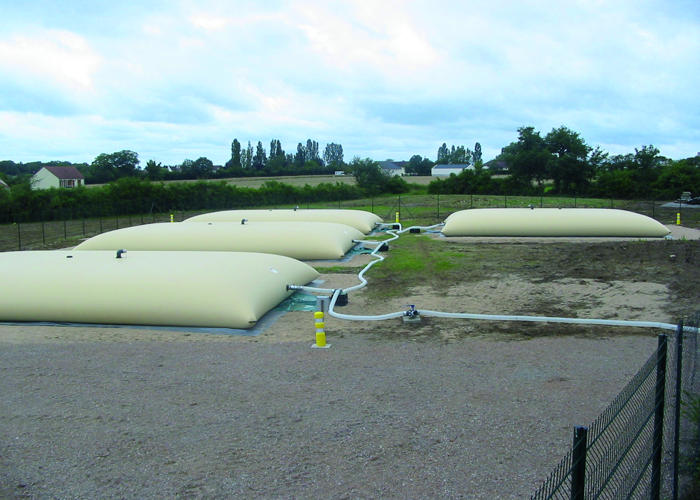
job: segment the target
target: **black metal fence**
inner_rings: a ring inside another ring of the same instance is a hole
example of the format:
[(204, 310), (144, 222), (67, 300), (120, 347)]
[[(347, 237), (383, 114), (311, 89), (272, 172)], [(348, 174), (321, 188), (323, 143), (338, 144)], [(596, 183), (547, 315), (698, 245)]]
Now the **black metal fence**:
[[(443, 220), (450, 214), (456, 211), (471, 208), (506, 207), (600, 207), (624, 209), (640, 213), (656, 219), (665, 224), (673, 224), (682, 220), (684, 225), (691, 227), (700, 227), (700, 209), (691, 209), (680, 205), (647, 200), (607, 200), (582, 198), (470, 195), (403, 195), (352, 200), (339, 200), (335, 202), (304, 203), (299, 205), (303, 208), (350, 208), (368, 210), (381, 216), (387, 221), (394, 221), (396, 214), (400, 214), (401, 220), (410, 220), (416, 223), (432, 224)], [(170, 221), (171, 213), (175, 222), (207, 210), (171, 210), (161, 213), (130, 214), (117, 216), (88, 218), (74, 217), (70, 211), (63, 210), (58, 213), (46, 213), (46, 222), (33, 222), (18, 220), (11, 224), (0, 224), (0, 251), (46, 248), (65, 246), (63, 242), (89, 237), (102, 232), (140, 224)], [(269, 208), (288, 208), (295, 205), (277, 205)]]
[(687, 466), (697, 450), (698, 424), (691, 417), (683, 418), (682, 406), (697, 396), (696, 364), (698, 353), (697, 343), (699, 315), (696, 314), (680, 322), (673, 336), (660, 335), (657, 349), (633, 378), (599, 417), (589, 427), (575, 426), (572, 448), (535, 493), (532, 499), (647, 498), (678, 498), (680, 492), (692, 478)]

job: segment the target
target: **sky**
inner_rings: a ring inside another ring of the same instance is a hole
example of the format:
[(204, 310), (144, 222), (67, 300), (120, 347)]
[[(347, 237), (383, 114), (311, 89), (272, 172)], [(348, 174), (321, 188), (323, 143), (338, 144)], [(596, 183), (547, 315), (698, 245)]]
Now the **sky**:
[(490, 160), (518, 136), (518, 127), (532, 126), (543, 135), (562, 124), (575, 131), (590, 145), (613, 154), (633, 153), (635, 148), (653, 143), (668, 158), (680, 159), (700, 153), (700, 3), (696, 0), (528, 0), (396, 1), (270, 0), (262, 1), (172, 0), (106, 1), (98, 0), (0, 0), (0, 158), (19, 162), (61, 160), (90, 163), (97, 155), (128, 149), (138, 152), (142, 166), (151, 159), (168, 166), (204, 156), (221, 165), (230, 158), (232, 139), (268, 146), (276, 138), (288, 153), (310, 138), (319, 142), (321, 152), (331, 142), (342, 144), (347, 162), (354, 157), (405, 160), (416, 154), (435, 160), (440, 144), (482, 146), (484, 160)]

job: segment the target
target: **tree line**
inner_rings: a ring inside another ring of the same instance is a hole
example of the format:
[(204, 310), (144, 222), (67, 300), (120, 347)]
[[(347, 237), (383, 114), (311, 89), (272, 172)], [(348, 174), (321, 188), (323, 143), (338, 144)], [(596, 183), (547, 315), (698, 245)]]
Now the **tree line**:
[[(620, 155), (610, 155), (599, 148), (589, 146), (578, 133), (564, 126), (553, 129), (544, 136), (532, 126), (519, 128), (517, 140), (502, 148), (500, 155), (484, 164), (480, 142), (475, 143), (473, 150), (463, 145), (448, 146), (444, 142), (437, 150), (436, 161), (415, 154), (404, 164), (407, 175), (431, 175), (431, 168), (436, 164), (458, 164), (468, 168), (460, 174), (443, 180), (434, 180), (428, 188), (431, 193), (468, 193), (526, 195), (569, 195), (626, 198), (676, 199), (682, 191), (700, 192), (699, 156), (674, 161), (661, 156), (659, 150), (652, 145), (645, 145), (631, 153)], [(321, 154), (318, 142), (311, 139), (298, 143), (294, 152), (286, 153), (278, 139), (272, 139), (267, 150), (259, 140), (254, 147), (249, 140), (245, 147), (236, 139), (232, 139), (230, 159), (222, 166), (216, 166), (206, 157), (184, 161), (178, 166), (164, 166), (150, 159), (142, 169), (137, 153), (129, 150), (100, 154), (91, 163), (49, 162), (15, 163), (8, 160), (0, 162), (0, 178), (11, 185), (27, 183), (31, 174), (48, 165), (73, 165), (83, 173), (87, 183), (109, 183), (126, 177), (149, 180), (210, 179), (249, 176), (311, 175), (327, 174), (342, 170), (355, 176), (363, 193), (373, 194), (405, 192), (409, 186), (400, 179), (385, 175), (374, 160), (355, 158), (349, 163), (345, 162), (342, 144), (328, 143)]]
[(518, 129), (518, 139), (503, 148), (496, 158), (482, 165), (474, 161), (474, 168), (442, 180), (433, 181), (428, 188), (430, 193), (468, 193), (522, 195), (569, 195), (631, 199), (676, 199), (684, 190), (700, 195), (700, 155), (675, 161), (661, 156), (659, 149), (651, 145), (645, 145), (631, 153), (620, 155), (610, 155), (599, 148), (589, 146), (577, 132), (562, 126), (554, 129), (543, 137), (534, 127), (522, 127)]

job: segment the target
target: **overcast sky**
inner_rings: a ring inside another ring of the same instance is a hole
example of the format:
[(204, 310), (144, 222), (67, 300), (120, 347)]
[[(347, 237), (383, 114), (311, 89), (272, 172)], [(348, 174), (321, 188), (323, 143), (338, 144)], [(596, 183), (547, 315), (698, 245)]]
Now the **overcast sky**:
[(262, 142), (267, 151), (271, 138), (279, 139), (288, 153), (308, 138), (318, 141), (322, 152), (327, 142), (341, 143), (348, 162), (355, 156), (400, 160), (417, 153), (435, 160), (440, 143), (472, 146), (480, 141), (486, 161), (517, 138), (517, 127), (533, 126), (543, 134), (563, 124), (581, 134), (588, 144), (616, 154), (634, 152), (634, 148), (653, 143), (666, 156), (677, 159), (695, 155), (700, 149), (700, 0), (418, 1), (226, 1), (0, 0), (0, 158), (24, 162), (57, 159), (89, 163), (99, 154), (128, 149), (138, 152), (142, 165), (150, 158), (168, 165), (204, 156), (221, 165), (229, 159), (231, 140)]

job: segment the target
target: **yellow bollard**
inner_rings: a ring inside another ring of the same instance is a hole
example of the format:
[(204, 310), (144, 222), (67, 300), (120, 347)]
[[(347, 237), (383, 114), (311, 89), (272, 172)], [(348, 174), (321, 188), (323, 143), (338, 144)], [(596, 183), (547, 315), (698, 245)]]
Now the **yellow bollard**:
[(395, 214), (395, 222), (398, 223), (400, 222), (400, 212), (397, 211)]
[(170, 222), (173, 223), (174, 221), (174, 215), (172, 214), (170, 214)]
[(676, 224), (678, 225), (681, 225), (681, 215), (679, 211), (677, 214), (676, 220)]
[(315, 321), (316, 335), (316, 343), (310, 347), (315, 348), (330, 348), (330, 344), (326, 344), (326, 337), (324, 329), (325, 325), (324, 321), (324, 315), (323, 311), (316, 311), (314, 314)]

